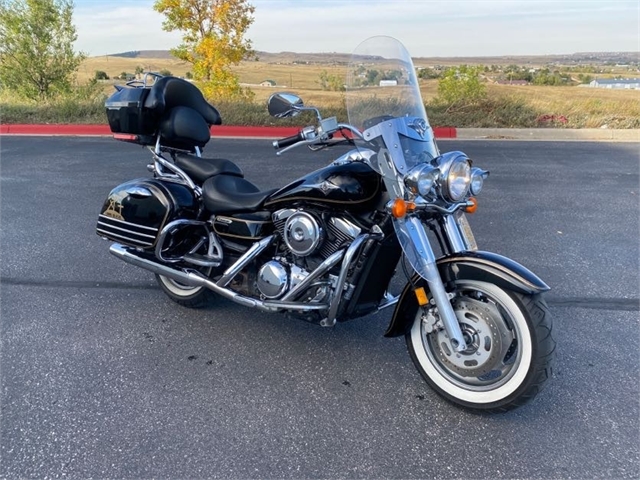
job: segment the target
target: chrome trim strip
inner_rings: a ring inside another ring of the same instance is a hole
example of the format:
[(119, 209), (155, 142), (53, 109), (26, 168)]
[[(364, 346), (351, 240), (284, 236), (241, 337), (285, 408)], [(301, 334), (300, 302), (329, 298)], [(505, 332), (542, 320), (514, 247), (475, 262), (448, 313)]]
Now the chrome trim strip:
[(157, 233), (158, 229), (157, 228), (149, 227), (142, 225), (117, 219), (101, 214), (99, 214), (99, 218), (100, 217), (111, 220), (112, 221), (121, 223), (152, 231)]
[(141, 244), (140, 246), (152, 246), (153, 244), (154, 243), (150, 243), (142, 241), (141, 241), (120, 235), (110, 232), (105, 231), (100, 229), (96, 229), (98, 233), (99, 232), (109, 236), (114, 237), (120, 238), (127, 241), (134, 242)]
[(114, 225), (109, 224), (99, 221), (98, 220), (98, 225), (102, 225), (111, 228), (109, 229), (114, 229), (120, 231), (143, 237), (149, 238), (155, 240), (156, 236), (154, 235), (150, 235), (137, 232), (114, 226)]

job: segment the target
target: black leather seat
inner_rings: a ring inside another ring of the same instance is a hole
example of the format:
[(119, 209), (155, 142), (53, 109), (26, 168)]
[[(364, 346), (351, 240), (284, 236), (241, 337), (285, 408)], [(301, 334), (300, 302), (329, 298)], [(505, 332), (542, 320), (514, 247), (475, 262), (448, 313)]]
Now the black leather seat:
[(278, 189), (272, 189), (265, 191), (261, 191), (253, 184), (247, 180), (241, 177), (229, 175), (216, 175), (206, 180), (202, 186), (204, 204), (207, 210), (212, 213), (235, 213), (256, 211), (261, 208), (263, 204), (269, 196), (273, 194)]
[(223, 174), (241, 177), (245, 177), (239, 166), (227, 159), (198, 157), (193, 155), (183, 154), (177, 154), (175, 160), (176, 165), (188, 174), (196, 183), (201, 184), (211, 176)]

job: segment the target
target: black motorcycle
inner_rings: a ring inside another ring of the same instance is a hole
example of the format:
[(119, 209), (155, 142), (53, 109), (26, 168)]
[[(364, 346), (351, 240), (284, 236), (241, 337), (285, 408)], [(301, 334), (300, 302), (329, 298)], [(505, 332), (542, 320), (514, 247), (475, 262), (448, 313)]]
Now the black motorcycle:
[[(121, 87), (106, 101), (108, 119), (115, 138), (147, 146), (154, 159), (148, 167), (154, 176), (127, 182), (110, 191), (99, 216), (97, 234), (114, 242), (109, 251), (123, 261), (153, 272), (162, 290), (174, 301), (189, 308), (203, 306), (214, 294), (262, 311), (285, 312), (326, 327), (395, 306), (385, 337), (405, 335), (411, 359), (430, 386), (448, 400), (468, 408), (502, 411), (523, 405), (538, 393), (550, 377), (555, 348), (550, 315), (541, 294), (550, 288), (526, 268), (503, 256), (478, 250), (465, 213), (473, 212), (488, 172), (473, 166), (463, 152), (440, 153), (426, 115), (411, 57), (401, 43), (389, 37), (373, 37), (356, 48), (348, 69), (346, 96), (349, 124), (325, 117), (291, 93), (276, 93), (267, 101), (270, 115), (284, 118), (311, 110), (317, 114), (317, 125), (305, 127), (296, 135), (272, 142), (279, 154), (304, 144), (315, 150), (349, 142), (353, 148), (326, 166), (280, 189), (262, 191), (245, 178), (239, 166), (228, 160), (203, 157), (201, 151), (210, 138), (210, 127), (221, 123), (220, 115), (193, 84), (175, 77), (156, 77), (155, 81)], [(393, 296), (387, 289), (397, 269), (403, 270), (408, 280), (401, 294)], [(386, 77), (374, 84), (368, 72), (375, 69)]]

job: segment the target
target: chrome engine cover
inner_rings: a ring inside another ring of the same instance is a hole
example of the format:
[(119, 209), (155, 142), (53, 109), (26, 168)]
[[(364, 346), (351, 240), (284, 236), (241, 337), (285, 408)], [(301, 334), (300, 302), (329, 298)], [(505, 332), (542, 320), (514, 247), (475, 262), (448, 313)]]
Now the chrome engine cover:
[(309, 255), (316, 251), (321, 244), (324, 238), (324, 233), (322, 228), (314, 216), (304, 211), (299, 210), (289, 216), (285, 224), (284, 231), (284, 241), (293, 254), (301, 257)]
[(289, 276), (286, 268), (280, 262), (273, 260), (263, 264), (258, 273), (257, 280), (257, 288), (263, 296), (269, 299), (276, 299), (283, 295), (288, 290)]

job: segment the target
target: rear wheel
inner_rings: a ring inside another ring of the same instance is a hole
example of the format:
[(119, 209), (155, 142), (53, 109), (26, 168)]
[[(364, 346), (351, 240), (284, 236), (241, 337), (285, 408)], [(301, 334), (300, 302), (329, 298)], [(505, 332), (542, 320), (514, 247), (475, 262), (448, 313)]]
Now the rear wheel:
[(468, 280), (458, 280), (452, 303), (468, 348), (463, 352), (456, 352), (451, 349), (445, 330), (433, 328), (433, 317), (425, 317), (420, 309), (406, 338), (409, 352), (417, 368), (430, 386), (443, 397), (454, 403), (469, 408), (493, 411), (506, 411), (525, 404), (537, 395), (551, 375), (555, 349), (550, 315), (546, 304), (540, 295), (527, 296), (503, 289), (490, 283)]
[(196, 287), (183, 284), (166, 276), (156, 275), (156, 280), (162, 289), (168, 297), (180, 305), (190, 308), (201, 308), (207, 306), (211, 301), (215, 294), (210, 290), (204, 287)]

